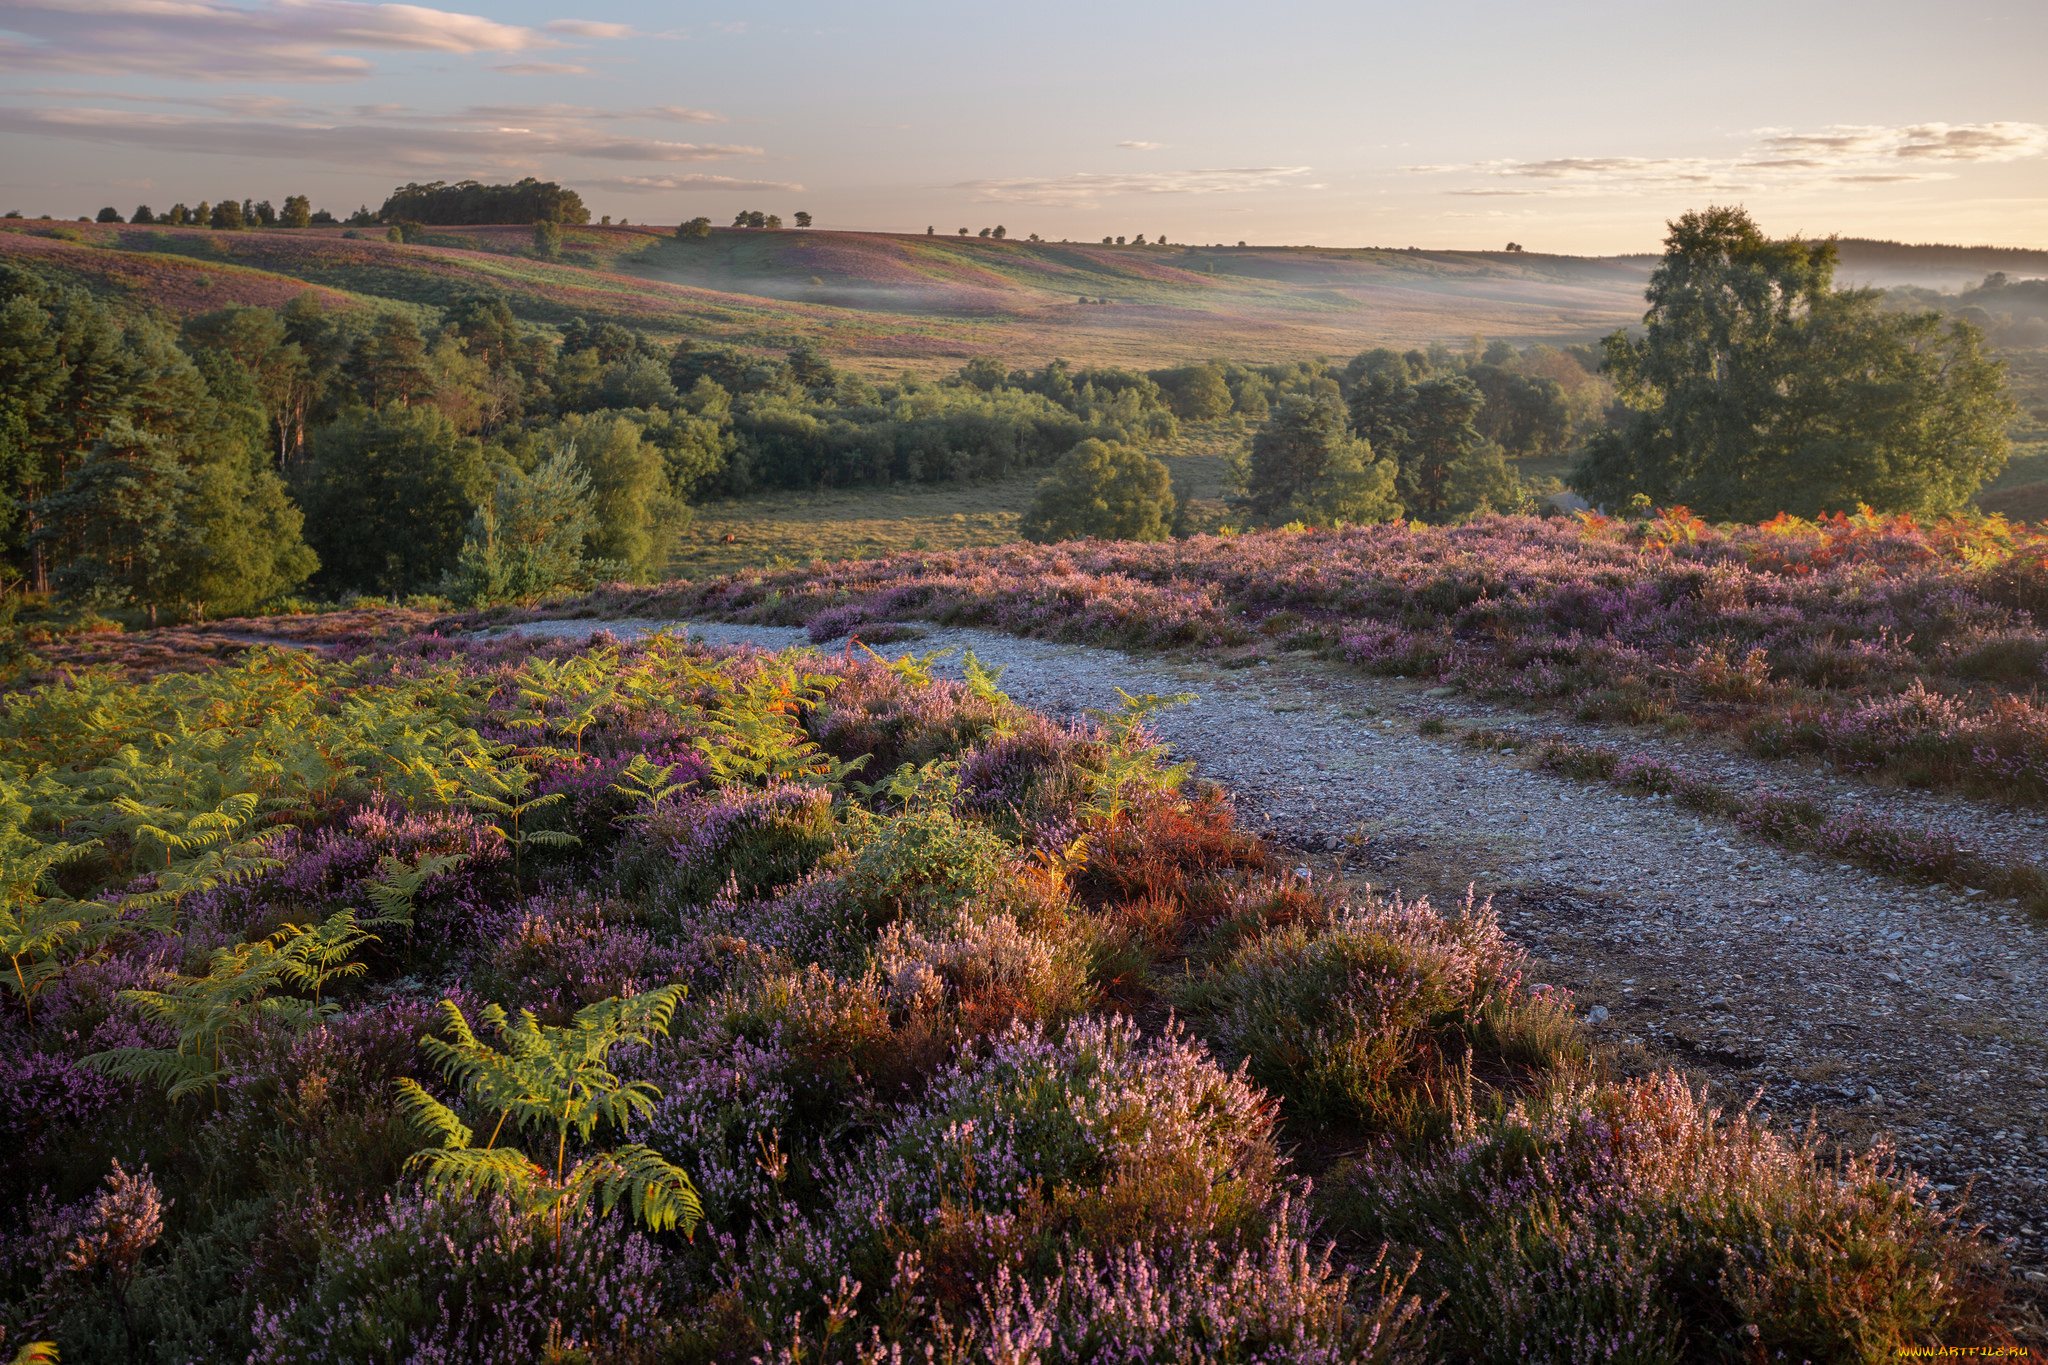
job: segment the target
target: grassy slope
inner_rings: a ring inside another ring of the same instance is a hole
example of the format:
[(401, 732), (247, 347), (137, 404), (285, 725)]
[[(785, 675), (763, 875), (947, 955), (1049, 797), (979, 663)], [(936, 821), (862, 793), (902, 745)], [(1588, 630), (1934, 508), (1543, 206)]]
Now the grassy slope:
[(456, 228), (411, 245), (342, 237), (340, 229), (228, 233), (192, 229), (28, 222), (7, 223), (0, 252), (118, 295), (184, 315), (234, 302), (277, 303), (304, 282), (336, 295), (434, 305), (479, 286), (501, 290), (533, 322), (559, 322), (573, 315), (619, 321), (663, 336), (694, 335), (773, 350), (807, 336), (849, 363), (873, 370), (941, 370), (972, 354), (994, 354), (1021, 364), (1061, 354), (1077, 361), (1154, 365), (1221, 354), (1256, 360), (1345, 353), (1373, 344), (1411, 345), (1480, 334), (1560, 341), (1586, 340), (1639, 312), (1642, 263), (1479, 253), (1109, 247), (841, 233), (716, 231), (707, 241), (682, 242), (653, 227), (569, 229), (558, 264), (534, 259), (527, 228)]

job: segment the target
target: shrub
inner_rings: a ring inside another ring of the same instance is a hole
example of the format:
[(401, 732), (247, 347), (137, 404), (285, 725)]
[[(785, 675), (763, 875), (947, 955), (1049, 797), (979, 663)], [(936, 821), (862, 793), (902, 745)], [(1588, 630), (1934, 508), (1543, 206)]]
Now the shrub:
[(317, 1362), (405, 1362), (423, 1360), (537, 1360), (550, 1352), (599, 1349), (631, 1340), (648, 1348), (676, 1329), (666, 1315), (668, 1269), (654, 1244), (616, 1222), (577, 1213), (567, 1219), (558, 1240), (544, 1220), (522, 1216), (501, 1201), (448, 1201), (407, 1191), (388, 1197), (379, 1213), (359, 1224), (336, 1227), (323, 1241), (309, 1287), (274, 1308), (257, 1310), (253, 1361), (277, 1365)]
[(830, 1203), (812, 1215), (790, 1209), (772, 1242), (756, 1247), (740, 1285), (759, 1322), (816, 1321), (822, 1303), (807, 1286), (829, 1286), (842, 1276), (885, 1287), (908, 1255), (923, 1267), (923, 1300), (950, 1315), (972, 1305), (1001, 1266), (1035, 1286), (1058, 1274), (1065, 1248), (1086, 1245), (1099, 1255), (1139, 1243), (1195, 1244), (1265, 1227), (1282, 1192), (1266, 1107), (1255, 1087), (1221, 1069), (1176, 1030), (1148, 1043), (1129, 1020), (1082, 1019), (1054, 1032), (1020, 1025), (996, 1040), (986, 1058), (966, 1058), (938, 1074), (926, 1096), (833, 1166)]
[(1020, 533), (1030, 540), (1045, 542), (1090, 537), (1118, 540), (1153, 541), (1166, 539), (1176, 506), (1167, 465), (1141, 451), (1089, 438), (1060, 457), (1050, 477), (1041, 482), (1032, 503), (1020, 523)]
[(672, 910), (703, 903), (730, 887), (740, 896), (755, 896), (774, 887), (797, 881), (831, 847), (835, 829), (830, 793), (825, 789), (777, 782), (760, 790), (728, 786), (716, 792), (658, 806), (619, 852), (619, 870), (627, 889), (656, 888)]
[(1789, 1143), (1758, 1126), (1746, 1111), (1725, 1117), (1673, 1074), (1619, 1084), (1566, 1083), (1486, 1117), (1462, 1107), (1447, 1146), (1412, 1158), (1373, 1155), (1333, 1175), (1333, 1226), (1361, 1246), (1390, 1242), (1422, 1252), (1416, 1284), (1425, 1300), (1438, 1299), (1431, 1347), (1449, 1357), (1483, 1362), (1783, 1358), (1844, 1362), (1894, 1359), (1903, 1348), (1956, 1340), (1984, 1329), (1975, 1269), (1985, 1253), (1948, 1227), (1919, 1178), (1896, 1170), (1882, 1151), (1828, 1169), (1813, 1147)]
[(1303, 1118), (1354, 1124), (1407, 1141), (1437, 1136), (1451, 1124), (1454, 1095), (1464, 1065), (1506, 1084), (1529, 1070), (1553, 1067), (1576, 1052), (1563, 1002), (1549, 995), (1520, 991), (1521, 953), (1501, 935), (1490, 904), (1468, 905), (1447, 919), (1421, 901), (1406, 903), (1396, 897), (1343, 908), (1257, 933), (1201, 976), (1190, 977), (1174, 994), (1226, 1055), (1245, 1058), (1253, 1078), (1282, 1094)]

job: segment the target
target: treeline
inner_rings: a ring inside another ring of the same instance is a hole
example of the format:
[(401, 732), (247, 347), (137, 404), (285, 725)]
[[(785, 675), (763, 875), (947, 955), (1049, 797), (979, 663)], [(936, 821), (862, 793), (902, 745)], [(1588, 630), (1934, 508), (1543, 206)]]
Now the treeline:
[(592, 216), (577, 192), (529, 176), (513, 184), (488, 185), (471, 179), (458, 182), (409, 183), (393, 191), (373, 217), (379, 223), (411, 222), (430, 226), (550, 223), (573, 225), (588, 224)]
[[(1554, 455), (1575, 447), (1605, 423), (1610, 395), (1591, 350), (1475, 343), (1463, 353), (1438, 344), (1424, 350), (1369, 349), (1339, 367), (1323, 360), (1252, 366), (1217, 361), (1139, 375), (1138, 402), (1157, 394), (1178, 419), (1258, 424), (1250, 442), (1234, 461), (1234, 520), (1247, 525), (1370, 523), (1401, 517), (1436, 523), (1532, 506), (1535, 490), (1520, 476), (1514, 458)], [(1193, 529), (1164, 464), (1129, 446), (1089, 440), (1063, 456), (1022, 521), (1025, 534), (1040, 541), (1090, 535), (1152, 539)], [(961, 383), (1027, 386), (1043, 380), (977, 360), (961, 370)]]
[(159, 214), (148, 205), (138, 205), (126, 219), (113, 206), (103, 207), (96, 216), (96, 222), (208, 227), (218, 230), (239, 230), (258, 227), (300, 228), (335, 224), (338, 220), (327, 209), (313, 210), (307, 195), (286, 196), (281, 210), (267, 201), (226, 198), (214, 203), (199, 200), (190, 208), (181, 200)]
[[(1288, 443), (1362, 440), (1401, 471), (1388, 492), (1409, 515), (1440, 521), (1525, 500), (1507, 458), (1563, 450), (1599, 417), (1606, 391), (1574, 352), (1508, 346), (1369, 352), (1338, 368), (1319, 361), (1257, 366), (1218, 362), (1148, 372), (1054, 362), (1030, 369), (975, 358), (948, 378), (875, 381), (840, 369), (807, 345), (777, 357), (685, 340), (668, 345), (613, 323), (521, 324), (503, 297), (472, 293), (440, 309), (325, 311), (310, 293), (280, 308), (235, 306), (194, 318), (177, 331), (16, 268), (0, 278), (0, 557), (19, 580), (87, 606), (196, 616), (241, 611), (288, 593), (516, 597), (579, 577), (645, 579), (662, 575), (691, 500), (766, 490), (999, 478), (1049, 466), (1082, 446), (1141, 451), (1176, 437), (1184, 420), (1260, 427), (1252, 454)], [(1342, 512), (1256, 472), (1243, 507), (1256, 520)], [(1297, 473), (1322, 457), (1296, 452)]]

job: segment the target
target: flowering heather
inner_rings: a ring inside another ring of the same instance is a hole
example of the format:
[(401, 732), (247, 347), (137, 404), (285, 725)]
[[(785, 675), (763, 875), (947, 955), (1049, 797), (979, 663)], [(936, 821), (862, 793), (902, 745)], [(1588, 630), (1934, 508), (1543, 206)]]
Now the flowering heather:
[(1464, 1107), (1448, 1143), (1422, 1156), (1375, 1153), (1334, 1175), (1333, 1223), (1364, 1246), (1390, 1241), (1422, 1252), (1419, 1289), (1440, 1299), (1432, 1342), (1450, 1358), (1490, 1361), (1676, 1360), (1758, 1352), (1765, 1358), (1889, 1359), (1903, 1348), (1943, 1342), (1973, 1308), (1962, 1291), (1981, 1250), (1948, 1234), (1923, 1181), (1897, 1170), (1882, 1151), (1830, 1168), (1811, 1149), (1769, 1133), (1746, 1111), (1726, 1116), (1668, 1075), (1616, 1085), (1561, 1084), (1490, 1117)]
[[(1638, 526), (1496, 517), (1453, 528), (1389, 526), (1187, 539), (1156, 544), (1088, 542), (907, 554), (598, 595), (603, 607), (631, 614), (708, 615), (778, 624), (812, 624), (817, 639), (835, 638), (857, 622), (918, 618), (1033, 636), (1149, 648), (1190, 647), (1236, 655), (1279, 648), (1317, 648), (1372, 671), (1427, 679), (1530, 705), (1573, 707), (1591, 718), (1655, 721), (1679, 711), (1709, 725), (1758, 728), (1761, 751), (1803, 748), (2009, 799), (2048, 802), (2048, 713), (2027, 695), (2047, 679), (2048, 639), (2035, 615), (2048, 604), (2048, 535), (2000, 521), (1917, 523), (1868, 515), (1712, 529), (1679, 509)], [(1937, 703), (1887, 710), (1891, 698), (1919, 688)]]
[(1226, 1055), (1244, 1057), (1252, 1075), (1305, 1114), (1410, 1139), (1434, 1136), (1450, 1124), (1450, 1094), (1463, 1065), (1504, 1080), (1513, 1070), (1549, 1064), (1569, 1040), (1567, 1005), (1519, 990), (1523, 954), (1502, 935), (1490, 903), (1465, 906), (1452, 917), (1439, 916), (1425, 901), (1406, 902), (1395, 896), (1295, 920), (1249, 938), (1205, 974), (1188, 978), (1177, 993)]
[[(14, 695), (0, 716), (0, 811), (14, 859), (69, 859), (9, 885), (6, 914), (55, 929), (17, 937), (40, 994), (0, 1001), (0, 1333), (57, 1341), (67, 1360), (602, 1360), (973, 1361), (1470, 1359), (1504, 1341), (1561, 1360), (1727, 1345), (1738, 1322), (1773, 1352), (1840, 1357), (1974, 1327), (1991, 1278), (1908, 1182), (1876, 1163), (1833, 1173), (1748, 1120), (1708, 1115), (1677, 1083), (1593, 1084), (1564, 1003), (1523, 988), (1519, 954), (1484, 905), (1448, 915), (1395, 899), (1336, 906), (1284, 876), (1220, 791), (1187, 782), (1135, 713), (1063, 726), (1012, 704), (988, 680), (936, 682), (919, 662), (709, 652), (677, 641), (463, 642), (370, 640), (341, 660), (276, 655), (130, 683), (103, 676)], [(550, 1210), (477, 1185), (429, 1193), (418, 1170), (491, 1169), (522, 1199), (537, 1189), (502, 1136), (509, 1111), (568, 1115), (580, 1095), (611, 1099), (547, 1138), (563, 1169), (613, 1172), (611, 1194)], [(1741, 809), (1867, 859), (1932, 857), (1870, 825), (1755, 799)], [(603, 1042), (605, 1004), (660, 991), (673, 1016), (626, 1048)], [(448, 1008), (532, 1052), (460, 1051), (480, 1069), (450, 1081)], [(1324, 1155), (1385, 1139), (1322, 1190), (1289, 1171), (1282, 1144)], [(703, 1206), (694, 1237), (645, 1217), (650, 1171)], [(1607, 754), (1592, 769), (1706, 797), (1689, 776)], [(878, 587), (880, 615), (933, 606), (924, 583)], [(1721, 691), (1780, 686), (1731, 652)], [(60, 894), (116, 897), (108, 915), (82, 917)], [(1193, 602), (1211, 590), (1167, 586), (1156, 601)]]

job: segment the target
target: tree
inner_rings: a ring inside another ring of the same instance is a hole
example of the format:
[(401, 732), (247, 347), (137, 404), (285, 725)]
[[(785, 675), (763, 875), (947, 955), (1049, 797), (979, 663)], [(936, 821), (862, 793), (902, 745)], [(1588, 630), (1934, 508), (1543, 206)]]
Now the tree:
[(135, 224), (151, 224), (156, 221), (155, 216), (149, 206), (145, 204), (137, 206), (129, 221)]
[(1492, 362), (1471, 366), (1466, 375), (1480, 390), (1484, 403), (1474, 423), (1482, 434), (1517, 456), (1548, 456), (1564, 448), (1572, 427), (1570, 408), (1562, 386), (1553, 378), (1525, 375)]
[(553, 260), (559, 255), (562, 238), (560, 226), (556, 222), (549, 220), (538, 220), (533, 225), (533, 246), (536, 253), (543, 259)]
[(583, 542), (595, 525), (588, 479), (578, 467), (573, 445), (564, 445), (530, 475), (509, 464), (498, 467), (493, 493), (476, 508), (455, 565), (442, 581), (442, 591), (462, 606), (511, 601), (529, 601), (554, 588), (588, 581)]
[(348, 375), (365, 403), (374, 409), (392, 403), (409, 408), (415, 400), (431, 395), (435, 388), (435, 377), (427, 356), (426, 346), (411, 318), (398, 312), (382, 314), (354, 350), (347, 367)]
[(1004, 240), (1007, 236), (1007, 230), (1003, 225), (999, 224), (993, 228), (991, 235), (997, 240)]
[(1406, 415), (1414, 399), (1411, 368), (1405, 357), (1391, 349), (1382, 348), (1360, 353), (1347, 368), (1347, 377), (1352, 385), (1349, 403), (1352, 430), (1382, 455), (1393, 456), (1407, 439)]
[(1086, 537), (1152, 541), (1167, 539), (1175, 506), (1170, 472), (1164, 463), (1130, 447), (1089, 438), (1073, 447), (1055, 463), (1051, 476), (1041, 482), (1019, 529), (1027, 539), (1043, 542)]
[(94, 609), (142, 605), (154, 623), (158, 607), (174, 601), (181, 560), (196, 547), (197, 533), (179, 513), (191, 481), (169, 440), (136, 430), (124, 418), (116, 419), (82, 465), (72, 472), (62, 489), (40, 503), (37, 540), (51, 544), (61, 557), (54, 577), (60, 596)]
[(708, 217), (697, 216), (680, 223), (675, 234), (680, 239), (694, 239), (709, 238), (711, 231), (711, 222)]
[(813, 216), (808, 211), (797, 211), (794, 215), (795, 225), (800, 228), (809, 228), (813, 222)]
[(286, 198), (278, 221), (280, 226), (290, 229), (305, 228), (311, 224), (311, 209), (309, 197), (302, 195), (293, 195)]
[(246, 226), (242, 206), (230, 198), (221, 202), (213, 208), (210, 219), (210, 226), (217, 230), (239, 230)]
[(1419, 383), (1401, 417), (1407, 433), (1395, 452), (1399, 470), (1398, 490), (1410, 517), (1439, 524), (1482, 510), (1506, 510), (1519, 500), (1519, 485), (1497, 446), (1482, 435), (1473, 423), (1484, 401), (1478, 387), (1461, 375), (1448, 375)]
[(253, 204), (253, 216), (255, 221), (262, 226), (267, 227), (275, 226), (278, 221), (278, 215), (269, 201), (266, 200)]
[(782, 227), (782, 220), (778, 215), (768, 214), (758, 226), (770, 231), (779, 231)]
[(455, 565), (469, 515), (492, 482), (478, 441), (460, 436), (447, 416), (423, 403), (408, 409), (393, 407), (347, 415), (315, 433), (311, 458), (294, 484), (306, 516), (306, 536), (321, 560), (320, 582), (329, 589), (394, 594), (432, 591)]
[(98, 213), (95, 221), (104, 224), (115, 224), (122, 223), (124, 219), (117, 209), (111, 206), (102, 208)]
[(1370, 445), (1349, 435), (1342, 405), (1330, 394), (1289, 394), (1278, 399), (1253, 442), (1249, 456), (1236, 470), (1243, 493), (1238, 503), (1258, 522), (1271, 525), (1300, 521), (1315, 525), (1382, 522), (1400, 516), (1392, 462), (1376, 458)]
[(645, 439), (643, 427), (629, 416), (613, 414), (573, 415), (565, 417), (557, 430), (573, 452), (575, 467), (586, 484), (590, 516), (581, 550), (587, 559), (611, 563), (610, 576), (651, 580), (663, 576), (684, 508), (672, 495), (662, 451)]
[(1626, 421), (1591, 441), (1570, 482), (1594, 502), (1618, 507), (1641, 495), (1655, 505), (1682, 504), (1714, 519), (1761, 520), (1780, 512), (1809, 516), (1867, 504), (1885, 512), (1939, 515), (1958, 509), (2007, 459), (2007, 426), (2016, 409), (2004, 386), (2003, 365), (1985, 356), (1979, 328), (1932, 313), (1886, 314), (1874, 290), (1835, 290), (1833, 241), (1769, 240), (1740, 208), (1708, 208), (1670, 223), (1662, 262), (1651, 278), (1642, 339), (1618, 331), (1605, 340), (1605, 365), (1630, 413)]
[(431, 225), (460, 225), (552, 222), (578, 226), (590, 222), (590, 213), (576, 192), (529, 176), (514, 184), (486, 185), (476, 181), (411, 183), (394, 190), (374, 216), (362, 209), (363, 222), (354, 225), (404, 220)]

